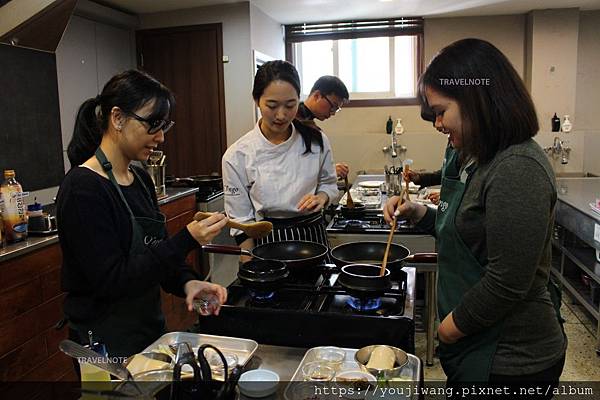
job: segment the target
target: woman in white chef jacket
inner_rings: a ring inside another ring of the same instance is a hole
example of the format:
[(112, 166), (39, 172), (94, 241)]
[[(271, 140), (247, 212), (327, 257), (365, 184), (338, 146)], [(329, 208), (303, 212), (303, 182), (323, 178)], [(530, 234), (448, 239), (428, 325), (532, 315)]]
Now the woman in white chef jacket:
[(253, 96), (262, 116), (253, 129), (247, 133), (228, 148), (222, 159), (223, 181), (225, 196), (225, 211), (229, 217), (239, 222), (267, 220), (273, 222), (274, 230), (270, 235), (255, 242), (240, 231), (232, 230), (232, 235), (240, 246), (247, 249), (265, 243), (293, 240), (305, 240), (327, 245), (327, 238), (321, 210), (338, 194), (335, 171), (330, 144), (327, 137), (320, 131), (303, 124), (295, 118), (300, 101), (300, 81), (298, 73), (294, 66), (286, 61), (277, 60), (263, 64), (258, 70), (254, 81)]

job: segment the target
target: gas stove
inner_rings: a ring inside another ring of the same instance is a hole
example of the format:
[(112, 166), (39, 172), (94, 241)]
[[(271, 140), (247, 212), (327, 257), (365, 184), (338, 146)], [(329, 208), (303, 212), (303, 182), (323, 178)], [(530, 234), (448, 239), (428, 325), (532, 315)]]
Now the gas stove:
[[(348, 218), (344, 217), (340, 214), (336, 214), (328, 225), (327, 228), (327, 232), (335, 233), (336, 232), (359, 233), (389, 233), (391, 227), (384, 219), (383, 214), (379, 213), (375, 213), (365, 212), (364, 214), (358, 217)], [(415, 233), (420, 231), (415, 226), (410, 224), (407, 220), (400, 220), (397, 222), (396, 231), (398, 233)]]
[(392, 288), (378, 299), (362, 299), (352, 298), (337, 282), (339, 271), (335, 266), (327, 264), (319, 268), (319, 273), (309, 277), (292, 277), (273, 293), (263, 293), (257, 297), (252, 295), (246, 287), (237, 279), (228, 288), (228, 301), (222, 308), (219, 316), (202, 317), (193, 330), (202, 333), (249, 338), (263, 344), (299, 347), (312, 347), (322, 345), (333, 345), (343, 347), (357, 348), (376, 343), (393, 345), (414, 354), (414, 290), (415, 272), (414, 268), (404, 268), (405, 274), (399, 274), (398, 278), (392, 282)]

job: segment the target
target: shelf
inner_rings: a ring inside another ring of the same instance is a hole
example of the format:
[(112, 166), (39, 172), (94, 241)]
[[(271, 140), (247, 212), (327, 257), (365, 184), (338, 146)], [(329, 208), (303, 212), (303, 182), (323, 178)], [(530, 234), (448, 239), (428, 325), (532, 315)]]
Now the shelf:
[(555, 277), (557, 277), (564, 286), (571, 294), (574, 297), (585, 307), (596, 320), (600, 319), (599, 307), (592, 303), (592, 299), (588, 296), (582, 293), (582, 291), (590, 291), (585, 286), (577, 281), (569, 278), (564, 277), (554, 270), (551, 270)]
[[(600, 263), (597, 262), (595, 254), (595, 249), (591, 248), (580, 248), (564, 247), (563, 251), (566, 256), (595, 281), (600, 285)], [(594, 271), (589, 267), (593, 265)]]

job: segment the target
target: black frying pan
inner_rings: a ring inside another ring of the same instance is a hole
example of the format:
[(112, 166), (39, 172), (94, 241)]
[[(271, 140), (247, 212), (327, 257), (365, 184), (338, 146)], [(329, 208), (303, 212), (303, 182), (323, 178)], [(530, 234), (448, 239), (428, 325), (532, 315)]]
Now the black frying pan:
[[(334, 263), (340, 267), (350, 264), (362, 264), (381, 265), (387, 242), (365, 241), (363, 242), (351, 242), (336, 246), (331, 251), (331, 257)], [(411, 256), (409, 250), (404, 246), (395, 243), (391, 243), (387, 264), (387, 267), (391, 272), (393, 280), (401, 270), (406, 261), (414, 263), (437, 263), (437, 253), (418, 253)]]
[(291, 273), (301, 273), (310, 271), (324, 260), (328, 253), (328, 248), (322, 244), (306, 241), (283, 241), (281, 242), (267, 243), (257, 246), (250, 251), (242, 249), (236, 246), (232, 246), (208, 244), (202, 246), (203, 252), (240, 255), (246, 255), (257, 259), (266, 260), (276, 260), (284, 262)]
[(351, 208), (346, 206), (347, 205), (342, 205), (340, 208), (341, 213), (344, 218), (351, 219), (355, 219), (363, 216), (366, 208), (364, 204), (356, 203), (355, 203), (354, 207)]

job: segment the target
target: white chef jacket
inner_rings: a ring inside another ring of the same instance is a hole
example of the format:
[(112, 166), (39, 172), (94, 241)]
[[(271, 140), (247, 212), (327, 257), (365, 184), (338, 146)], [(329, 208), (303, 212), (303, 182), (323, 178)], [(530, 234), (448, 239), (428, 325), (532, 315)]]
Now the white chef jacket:
[[(310, 210), (300, 214), (296, 206), (304, 195), (324, 192), (332, 201), (338, 194), (337, 181), (330, 143), (327, 137), (323, 134), (323, 151), (314, 139), (311, 145), (311, 153), (303, 154), (306, 148), (301, 135), (292, 125), (292, 135), (282, 144), (274, 144), (268, 141), (262, 133), (257, 122), (254, 128), (229, 147), (222, 158), (223, 183), (225, 203), (225, 210), (228, 216), (238, 222), (259, 221), (265, 218), (290, 218), (310, 213)], [(242, 232), (231, 229), (232, 237)]]

